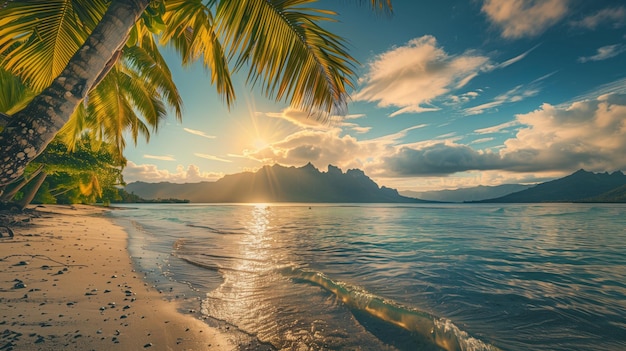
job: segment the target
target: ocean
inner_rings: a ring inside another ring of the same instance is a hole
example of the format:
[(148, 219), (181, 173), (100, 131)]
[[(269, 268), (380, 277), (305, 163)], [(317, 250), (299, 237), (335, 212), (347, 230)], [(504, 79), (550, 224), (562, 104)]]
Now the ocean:
[(129, 232), (129, 249), (138, 269), (166, 298), (183, 300), (190, 312), (242, 336), (241, 349), (297, 350), (626, 350), (626, 205), (610, 204), (155, 204), (141, 204), (110, 212), (112, 217)]

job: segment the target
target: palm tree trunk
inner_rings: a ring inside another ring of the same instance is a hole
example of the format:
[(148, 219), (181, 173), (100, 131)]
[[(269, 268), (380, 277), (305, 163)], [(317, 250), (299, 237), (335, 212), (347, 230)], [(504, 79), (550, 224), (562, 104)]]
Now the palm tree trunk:
[(114, 55), (126, 42), (130, 31), (151, 0), (113, 0), (100, 22), (83, 45), (72, 58), (63, 71), (50, 86), (32, 100), (24, 109), (14, 114), (0, 135), (0, 189), (17, 180), (31, 161), (40, 154), (69, 119)]
[(28, 192), (24, 196), (24, 197), (17, 202), (21, 210), (22, 210), (28, 206), (34, 198), (47, 176), (47, 172), (41, 172), (34, 178), (32, 186)]
[(42, 172), (45, 166), (46, 165), (42, 164), (33, 172), (29, 176), (29, 178), (23, 178), (22, 182), (13, 187), (10, 191), (0, 194), (0, 202), (10, 202), (20, 190), (34, 179), (38, 175)]

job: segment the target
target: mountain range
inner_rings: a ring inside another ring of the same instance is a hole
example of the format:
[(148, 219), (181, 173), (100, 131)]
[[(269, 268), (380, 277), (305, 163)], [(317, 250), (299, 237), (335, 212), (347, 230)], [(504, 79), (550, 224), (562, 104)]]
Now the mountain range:
[(321, 172), (310, 163), (302, 167), (286, 167), (278, 165), (264, 166), (256, 172), (246, 172), (228, 175), (214, 182), (207, 182), (179, 184), (166, 182), (156, 183), (134, 182), (126, 185), (126, 191), (147, 199), (168, 199), (172, 198), (185, 199), (195, 203), (235, 203), (280, 202), (337, 203), (420, 203), (425, 201), (400, 195), (397, 190), (385, 187), (380, 187), (360, 170), (352, 169), (345, 172), (335, 166), (329, 165), (327, 172)]
[(496, 198), (479, 201), (479, 202), (498, 203), (524, 203), (547, 202), (626, 202), (626, 176), (620, 170), (612, 173), (596, 173), (590, 172), (580, 169), (574, 173), (565, 177), (539, 184), (527, 189)]
[(327, 172), (321, 172), (310, 163), (302, 167), (265, 166), (256, 172), (246, 172), (228, 175), (214, 182), (187, 183), (183, 184), (165, 182), (157, 183), (134, 182), (126, 185), (126, 191), (145, 199), (183, 199), (196, 203), (235, 203), (280, 202), (339, 203), (413, 203), (446, 202), (519, 203), (556, 202), (626, 202), (626, 175), (619, 171), (611, 173), (593, 173), (582, 169), (562, 178), (535, 185), (510, 184), (492, 187), (482, 186), (471, 188), (425, 192), (401, 192), (384, 186), (380, 187), (360, 170), (352, 169), (345, 172), (329, 164)]
[(429, 201), (448, 202), (463, 202), (478, 201), (500, 197), (530, 188), (535, 185), (511, 184), (503, 184), (505, 185), (493, 186), (480, 186), (467, 188), (463, 188), (451, 190), (445, 190), (418, 192), (414, 191), (401, 191), (400, 194), (409, 197), (417, 198)]

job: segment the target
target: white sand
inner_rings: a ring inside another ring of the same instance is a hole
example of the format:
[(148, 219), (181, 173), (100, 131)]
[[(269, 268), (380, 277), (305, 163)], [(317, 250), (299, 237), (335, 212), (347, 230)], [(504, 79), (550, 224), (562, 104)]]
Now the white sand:
[(141, 275), (135, 273), (127, 249), (127, 235), (124, 230), (99, 214), (107, 209), (88, 206), (44, 206), (42, 217), (33, 219), (34, 225), (14, 228), (15, 238), (0, 238), (0, 349), (5, 350), (232, 350), (236, 348), (225, 333), (206, 324), (192, 315), (178, 312), (176, 302), (165, 301), (159, 293), (142, 280)]

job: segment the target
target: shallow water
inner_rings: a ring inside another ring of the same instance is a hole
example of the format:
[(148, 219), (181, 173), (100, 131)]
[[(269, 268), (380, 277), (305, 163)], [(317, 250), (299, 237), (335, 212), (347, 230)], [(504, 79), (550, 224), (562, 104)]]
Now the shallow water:
[(200, 298), (202, 315), (224, 322), (278, 349), (291, 350), (530, 350), (626, 350), (626, 205), (564, 204), (483, 205), (473, 204), (419, 205), (285, 204), (238, 205), (150, 204), (112, 213), (129, 231), (131, 252), (141, 269), (165, 292)]

